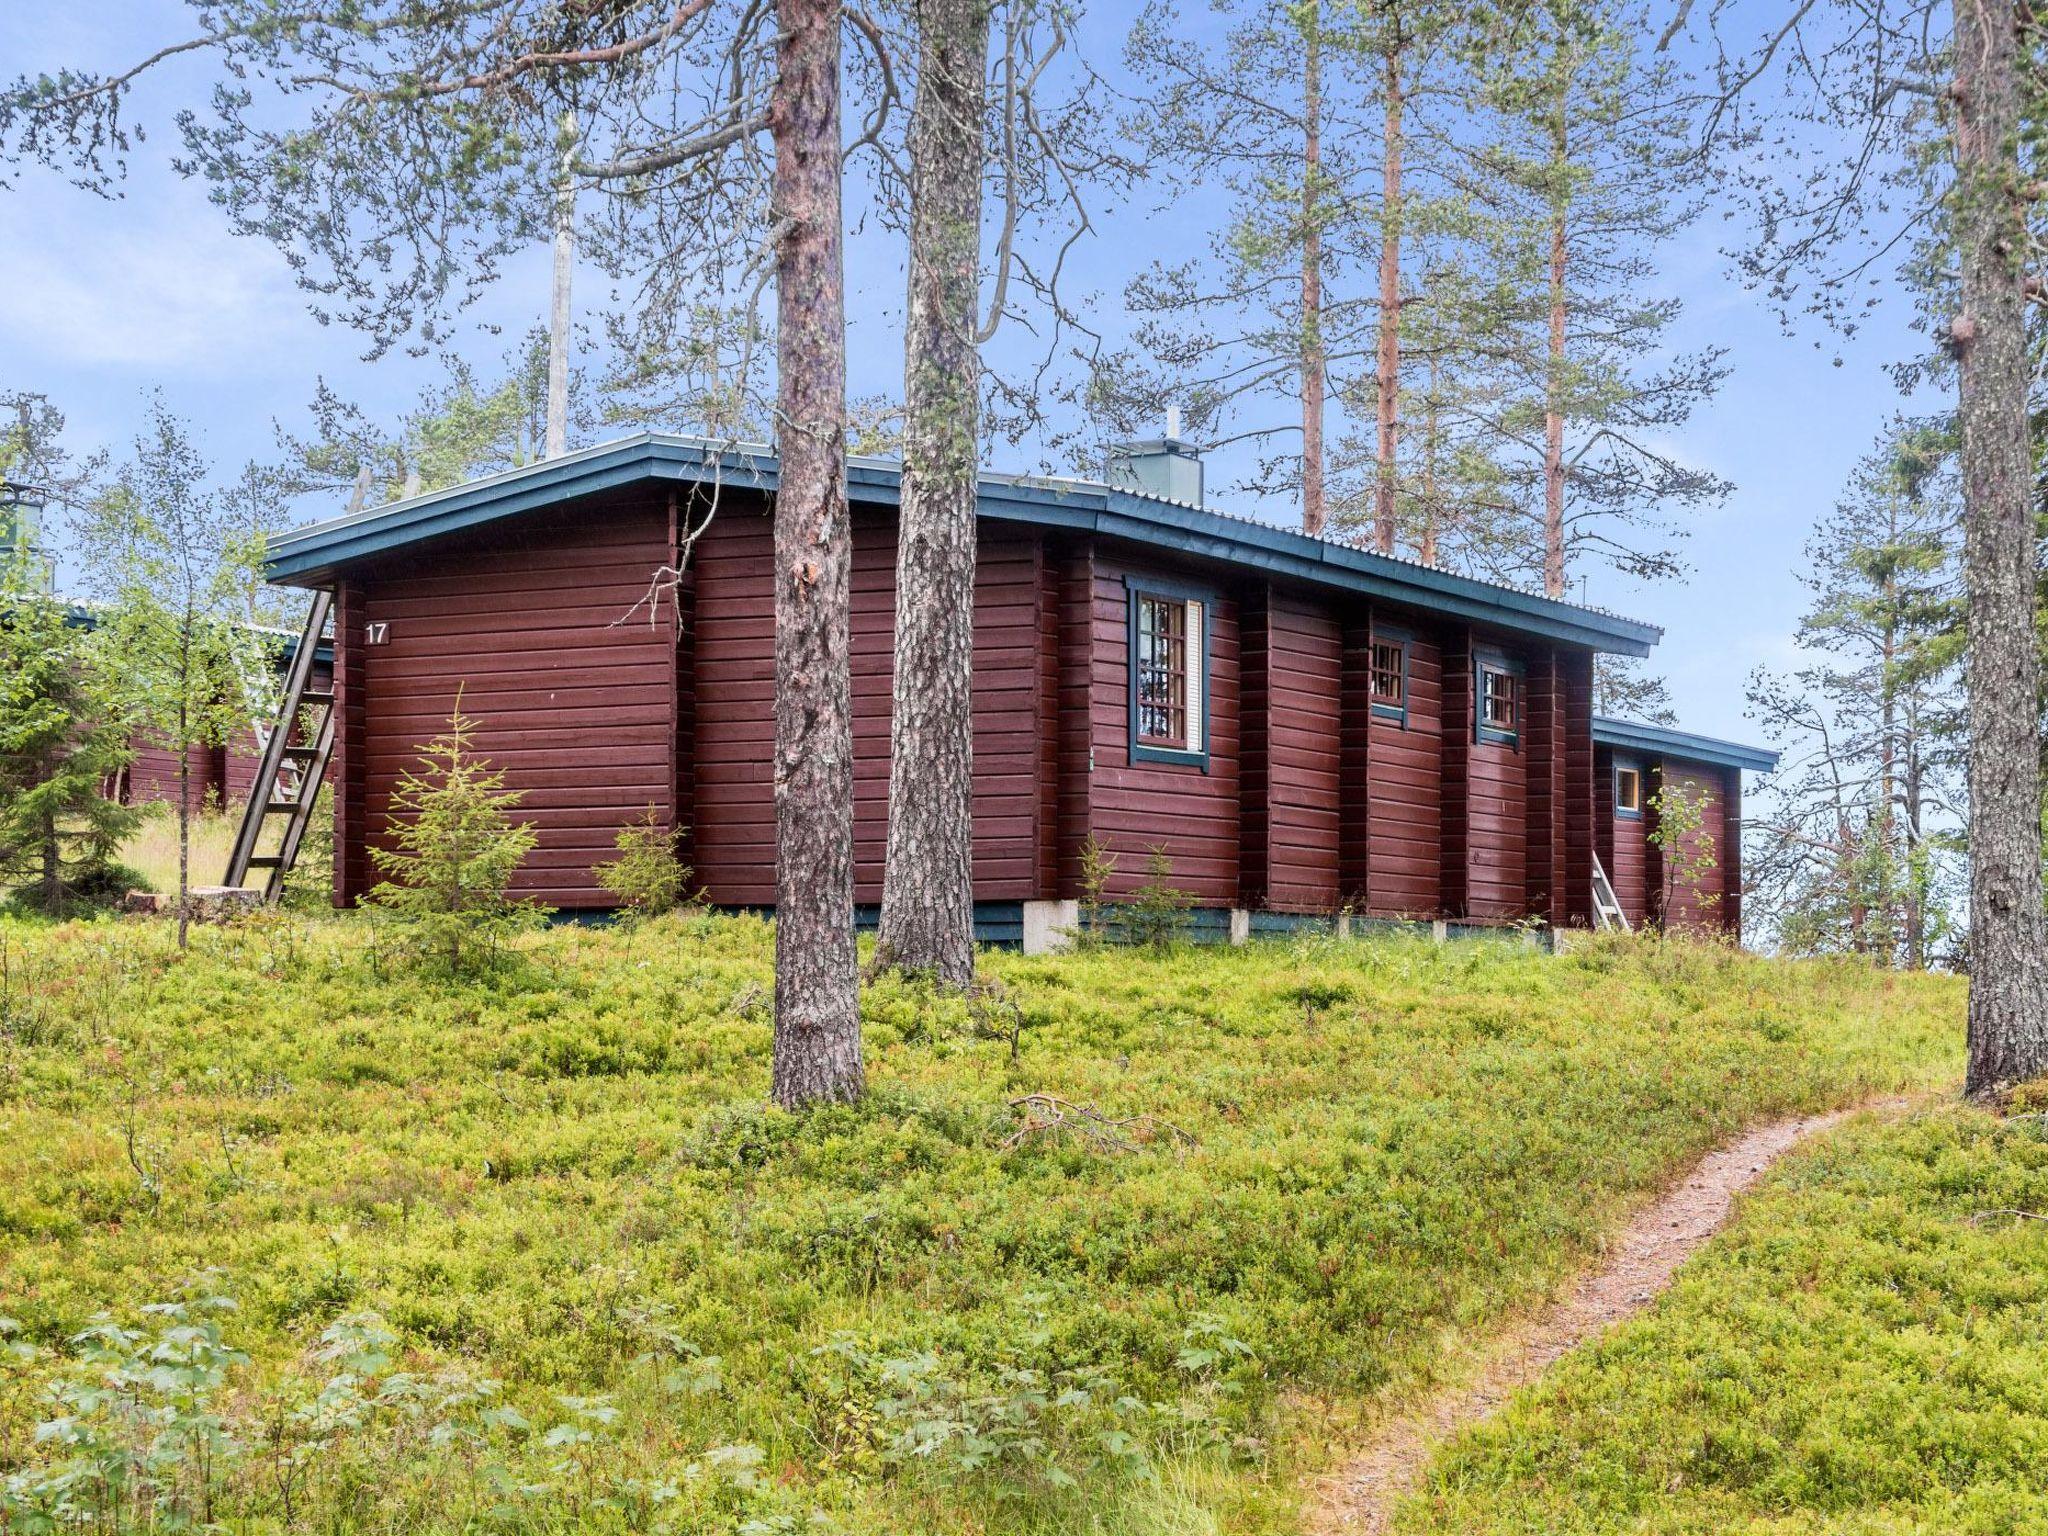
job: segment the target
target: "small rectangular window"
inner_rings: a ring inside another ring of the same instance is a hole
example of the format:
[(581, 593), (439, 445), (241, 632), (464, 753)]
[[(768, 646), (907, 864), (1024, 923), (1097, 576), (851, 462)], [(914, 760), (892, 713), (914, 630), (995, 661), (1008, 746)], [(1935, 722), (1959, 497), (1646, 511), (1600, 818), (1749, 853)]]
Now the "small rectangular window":
[(1141, 591), (1133, 593), (1132, 650), (1133, 744), (1142, 754), (1199, 756), (1205, 749), (1205, 601)]
[(1505, 671), (1488, 669), (1484, 671), (1483, 720), (1489, 729), (1512, 734), (1517, 730), (1518, 679)]
[(1370, 692), (1374, 709), (1384, 714), (1405, 715), (1407, 703), (1406, 692), (1407, 684), (1406, 647), (1404, 642), (1374, 639), (1371, 646)]
[(1615, 777), (1615, 805), (1618, 812), (1624, 815), (1639, 815), (1642, 808), (1642, 786), (1640, 769), (1630, 766), (1617, 766)]
[(1516, 662), (1497, 654), (1481, 653), (1475, 657), (1474, 737), (1477, 741), (1515, 747), (1519, 747), (1521, 668)]

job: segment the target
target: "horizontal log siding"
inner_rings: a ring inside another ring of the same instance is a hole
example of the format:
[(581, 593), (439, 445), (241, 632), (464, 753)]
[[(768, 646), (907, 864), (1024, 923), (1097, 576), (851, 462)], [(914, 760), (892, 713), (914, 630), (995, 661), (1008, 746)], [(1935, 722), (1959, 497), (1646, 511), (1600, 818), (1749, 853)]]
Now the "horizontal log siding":
[(1370, 793), (1367, 809), (1370, 832), (1368, 867), (1369, 910), (1377, 915), (1422, 917), (1436, 914), (1442, 907), (1445, 751), (1443, 647), (1405, 619), (1400, 627), (1415, 637), (1409, 641), (1407, 719), (1372, 718), (1369, 725)]
[(1239, 883), (1239, 632), (1237, 602), (1222, 593), (1209, 609), (1208, 767), (1131, 761), (1130, 747), (1130, 685), (1127, 575), (1163, 574), (1098, 549), (1091, 582), (1091, 737), (1095, 767), (1090, 779), (1090, 831), (1118, 861), (1106, 891), (1115, 898), (1127, 895), (1146, 878), (1146, 863), (1153, 847), (1162, 848), (1172, 863), (1172, 884), (1205, 905), (1230, 906), (1237, 900)]
[(1727, 768), (1720, 771), (1723, 788), (1721, 833), (1722, 839), (1718, 854), (1721, 889), (1720, 916), (1723, 930), (1739, 944), (1742, 936), (1743, 863), (1742, 858), (1742, 784), (1741, 769)]
[[(1596, 752), (1595, 813), (1601, 832), (1600, 855), (1620, 906), (1632, 925), (1639, 927), (1649, 921), (1651, 913), (1646, 880), (1646, 820), (1642, 815), (1623, 816), (1616, 806), (1614, 788), (1615, 763), (1613, 751), (1603, 746)], [(1638, 768), (1645, 766), (1637, 759)]]
[[(1666, 927), (1671, 931), (1720, 929), (1727, 917), (1722, 908), (1725, 867), (1721, 861), (1726, 838), (1726, 792), (1721, 768), (1668, 758), (1663, 765), (1662, 779), (1668, 795), (1676, 785), (1692, 798), (1705, 801), (1702, 826), (1682, 840), (1680, 853), (1666, 853), (1667, 863), (1677, 863), (1679, 872), (1671, 877), (1672, 889)], [(1689, 869), (1694, 872), (1689, 879), (1683, 872)]]
[(1526, 915), (1527, 807), (1526, 740), (1521, 748), (1475, 740), (1469, 750), (1467, 902), (1464, 915), (1481, 918), (1512, 919)]
[(1561, 649), (1555, 653), (1564, 696), (1565, 762), (1564, 783), (1567, 800), (1563, 828), (1566, 841), (1563, 861), (1566, 889), (1560, 918), (1570, 926), (1593, 926), (1592, 877), (1592, 852), (1594, 827), (1592, 714), (1593, 710), (1593, 653)]
[(388, 804), (402, 774), (418, 764), (418, 747), (442, 730), (457, 703), (476, 723), (476, 750), (505, 772), (507, 787), (526, 792), (515, 816), (536, 828), (539, 841), (512, 881), (512, 891), (564, 909), (613, 906), (592, 868), (614, 856), (617, 832), (653, 807), (663, 819), (672, 817), (676, 639), (670, 604), (651, 626), (644, 611), (620, 624), (670, 557), (667, 501), (644, 493), (524, 519), (484, 542), (421, 554), (366, 581), (360, 622), (389, 624), (387, 644), (361, 647), (363, 715), (359, 771), (369, 838), (388, 839)]
[(370, 887), (363, 758), (367, 721), (364, 681), (366, 652), (363, 643), (364, 585), (353, 579), (337, 583), (334, 604), (335, 662), (332, 680), (336, 714), (335, 744), (327, 775), (334, 825), (333, 891), (336, 905), (353, 906)]
[(1266, 905), (1282, 912), (1331, 912), (1340, 904), (1340, 782), (1342, 638), (1338, 619), (1329, 608), (1305, 595), (1282, 589), (1271, 592), (1268, 607), (1268, 869)]
[[(694, 673), (695, 738), (689, 749), (696, 813), (696, 875), (713, 902), (764, 906), (774, 901), (772, 525), (764, 514), (745, 513), (721, 518), (696, 546)], [(974, 673), (974, 875), (977, 900), (1019, 900), (1036, 894), (1039, 791), (1038, 736), (1040, 577), (1037, 537), (1029, 530), (984, 524), (977, 558)], [(886, 848), (896, 548), (893, 520), (859, 509), (855, 513), (850, 637), (855, 779), (855, 900), (864, 904), (880, 901)]]

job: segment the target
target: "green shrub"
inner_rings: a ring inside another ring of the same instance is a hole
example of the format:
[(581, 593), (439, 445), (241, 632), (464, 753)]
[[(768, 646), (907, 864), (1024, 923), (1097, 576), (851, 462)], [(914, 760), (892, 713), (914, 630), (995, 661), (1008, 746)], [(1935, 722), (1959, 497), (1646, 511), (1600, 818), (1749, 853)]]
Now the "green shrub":
[[(1298, 1529), (1299, 1480), (1381, 1392), (1428, 1382), (1448, 1331), (1483, 1328), (1586, 1263), (1622, 1211), (1743, 1123), (1949, 1079), (1960, 1067), (1962, 983), (1834, 962), (1772, 963), (1713, 946), (1604, 938), (1556, 958), (1513, 945), (1442, 946), (1407, 936), (980, 957), (1025, 1027), (889, 977), (863, 991), (871, 1093), (799, 1118), (769, 1108), (773, 926), (751, 915), (651, 919), (693, 939), (652, 945), (608, 929), (548, 928), (513, 941), (521, 961), (456, 976), (376, 962), (363, 913), (196, 932), (182, 961), (166, 924), (0, 924), (0, 1114), (0, 1306), (35, 1359), (0, 1354), (0, 1477), (53, 1474), (46, 1384), (73, 1371), (68, 1343), (103, 1312), (154, 1337), (145, 1306), (201, 1271), (241, 1306), (221, 1319), (224, 1346), (247, 1354), (211, 1401), (242, 1453), (217, 1466), (213, 1521), (223, 1529), (297, 1533), (838, 1530), (846, 1536), (1156, 1536), (1172, 1530), (1275, 1536)], [(1024, 1096), (1044, 1093), (1126, 1126), (1119, 1138), (1016, 1136)], [(329, 1391), (358, 1426), (319, 1431), (296, 1417)], [(482, 1388), (526, 1428), (443, 1402)]]
[(492, 957), (506, 938), (537, 923), (545, 912), (538, 903), (511, 898), (506, 887), (538, 838), (531, 825), (513, 822), (510, 813), (524, 798), (523, 792), (504, 790), (504, 774), (474, 754), (472, 743), (473, 721), (457, 707), (445, 732), (420, 748), (421, 768), (403, 773), (391, 795), (394, 849), (371, 846), (371, 857), (389, 878), (369, 892), (369, 902), (391, 915), (412, 937), (422, 952), (436, 957), (454, 974)]
[(1145, 878), (1135, 888), (1120, 913), (1127, 941), (1157, 949), (1167, 948), (1184, 936), (1194, 901), (1193, 894), (1172, 884), (1172, 862), (1162, 846), (1154, 846), (1148, 855)]
[(660, 915), (673, 910), (684, 898), (691, 872), (676, 856), (681, 830), (665, 824), (656, 806), (649, 805), (642, 819), (620, 829), (614, 842), (620, 858), (598, 866), (595, 872), (602, 886), (616, 897), (626, 913), (635, 919)]

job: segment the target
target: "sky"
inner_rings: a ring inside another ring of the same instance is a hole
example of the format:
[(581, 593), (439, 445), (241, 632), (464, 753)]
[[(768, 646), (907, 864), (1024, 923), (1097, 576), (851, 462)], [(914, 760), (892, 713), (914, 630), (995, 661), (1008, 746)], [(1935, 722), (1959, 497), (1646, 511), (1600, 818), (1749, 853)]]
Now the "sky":
[[(204, 68), (172, 68), (141, 97), (155, 134), (131, 155), (131, 173), (118, 200), (103, 200), (31, 168), (0, 192), (0, 388), (42, 391), (68, 416), (72, 450), (126, 450), (150, 391), (161, 390), (223, 472), (273, 451), (275, 422), (302, 429), (317, 376), (383, 418), (393, 417), (441, 374), (437, 360), (392, 353), (368, 363), (360, 335), (315, 320), (280, 254), (263, 242), (233, 237), (202, 187), (174, 174), (168, 106), (203, 86)], [(1650, 665), (1668, 679), (1682, 726), (1711, 735), (1756, 740), (1744, 713), (1744, 681), (1756, 666), (1793, 664), (1805, 541), (1901, 399), (1886, 366), (1921, 350), (1903, 302), (1879, 309), (1851, 342), (1816, 329), (1788, 337), (1765, 300), (1736, 281), (1721, 247), (1742, 234), (1717, 208), (1659, 255), (1659, 289), (1684, 301), (1673, 349), (1724, 348), (1730, 373), (1719, 394), (1672, 438), (1677, 453), (1734, 484), (1726, 503), (1693, 518), (1687, 579), (1644, 587), (1607, 571), (1590, 572), (1585, 600), (1665, 627)], [(0, 5), (0, 56), (6, 70), (123, 64), (182, 33), (179, 0), (88, 0), (57, 6)], [(899, 394), (900, 265), (887, 237), (870, 229), (854, 240), (849, 259), (850, 393)], [(1104, 220), (1108, 234), (1076, 254), (1080, 287), (1097, 291), (1100, 314), (1115, 330), (1121, 286), (1136, 262), (1200, 247), (1207, 212), (1192, 200), (1154, 212), (1148, 197)], [(536, 248), (474, 310), (458, 347), (479, 363), (499, 358), (507, 340), (540, 320), (549, 296), (545, 253)], [(1083, 41), (1092, 58), (1113, 69), (1134, 0), (1095, 0)], [(1212, 498), (1229, 510), (1287, 521), (1294, 510)], [(581, 273), (581, 298), (602, 298), (596, 273)], [(1230, 478), (1228, 462), (1211, 467), (1212, 487)], [(307, 517), (340, 510), (309, 505)]]

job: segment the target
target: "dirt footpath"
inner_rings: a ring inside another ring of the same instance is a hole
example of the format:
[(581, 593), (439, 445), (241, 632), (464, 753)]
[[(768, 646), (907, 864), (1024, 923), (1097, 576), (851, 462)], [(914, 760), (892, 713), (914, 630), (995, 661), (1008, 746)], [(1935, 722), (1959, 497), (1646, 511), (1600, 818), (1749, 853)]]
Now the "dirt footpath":
[(1599, 1268), (1583, 1276), (1568, 1297), (1487, 1345), (1478, 1371), (1382, 1423), (1361, 1455), (1320, 1481), (1304, 1526), (1314, 1536), (1358, 1536), (1387, 1530), (1395, 1503), (1417, 1484), (1437, 1447), (1467, 1425), (1488, 1418), (1511, 1393), (1535, 1379), (1563, 1355), (1645, 1308), (1671, 1281), (1682, 1263), (1728, 1222), (1735, 1200), (1797, 1143), (1841, 1121), (1850, 1111), (1780, 1121), (1754, 1129), (1706, 1156), (1682, 1181), (1631, 1220)]

